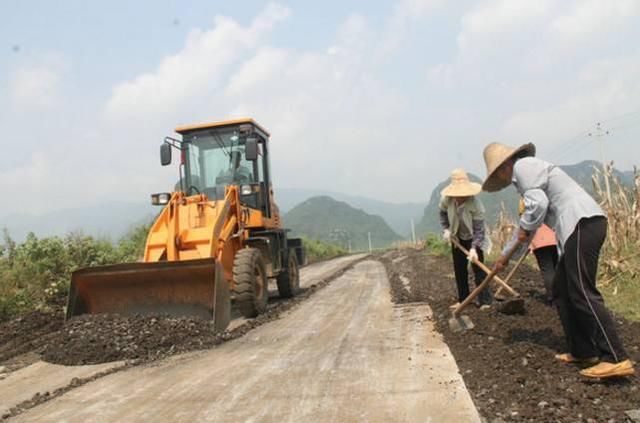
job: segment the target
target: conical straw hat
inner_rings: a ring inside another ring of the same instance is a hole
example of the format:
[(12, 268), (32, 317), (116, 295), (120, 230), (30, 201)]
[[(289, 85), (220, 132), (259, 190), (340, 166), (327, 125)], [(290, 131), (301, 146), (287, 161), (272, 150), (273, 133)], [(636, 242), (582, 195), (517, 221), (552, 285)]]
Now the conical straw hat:
[(442, 196), (455, 197), (460, 197), (473, 196), (481, 192), (482, 188), (480, 184), (471, 182), (470, 181), (467, 174), (464, 169), (459, 168), (452, 171), (451, 176), (450, 184), (441, 191)]
[(535, 146), (531, 143), (524, 144), (517, 149), (500, 143), (491, 143), (485, 147), (483, 154), (485, 163), (487, 168), (487, 177), (482, 185), (482, 189), (489, 192), (499, 191), (509, 185), (510, 181), (503, 181), (498, 179), (495, 174), (496, 170), (505, 162), (509, 159), (516, 156), (519, 157), (535, 156)]

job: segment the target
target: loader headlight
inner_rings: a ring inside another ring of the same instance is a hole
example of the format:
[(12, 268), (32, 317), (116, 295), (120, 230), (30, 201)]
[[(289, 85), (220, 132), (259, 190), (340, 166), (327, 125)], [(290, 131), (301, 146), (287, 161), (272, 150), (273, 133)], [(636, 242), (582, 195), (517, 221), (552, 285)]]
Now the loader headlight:
[(241, 195), (249, 195), (253, 193), (253, 190), (251, 185), (242, 185), (241, 188)]
[(241, 196), (242, 195), (248, 195), (259, 192), (259, 185), (255, 184), (256, 185), (242, 185), (240, 189)]
[(169, 201), (171, 197), (171, 193), (157, 193), (151, 195), (151, 204), (154, 205), (166, 205)]

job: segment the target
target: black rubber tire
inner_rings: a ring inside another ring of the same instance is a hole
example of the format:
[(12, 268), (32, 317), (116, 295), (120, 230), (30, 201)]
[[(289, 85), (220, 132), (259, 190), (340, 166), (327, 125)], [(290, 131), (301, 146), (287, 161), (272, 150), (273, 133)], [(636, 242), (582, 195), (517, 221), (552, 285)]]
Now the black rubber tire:
[(299, 271), (297, 258), (294, 251), (290, 251), (287, 266), (277, 277), (277, 284), (279, 296), (283, 298), (290, 298), (296, 295), (300, 288)]
[(233, 275), (235, 284), (234, 293), (235, 305), (243, 316), (247, 318), (252, 318), (257, 316), (265, 311), (267, 307), (268, 295), (268, 281), (262, 256), (259, 250), (254, 248), (246, 248), (238, 251), (234, 259)]

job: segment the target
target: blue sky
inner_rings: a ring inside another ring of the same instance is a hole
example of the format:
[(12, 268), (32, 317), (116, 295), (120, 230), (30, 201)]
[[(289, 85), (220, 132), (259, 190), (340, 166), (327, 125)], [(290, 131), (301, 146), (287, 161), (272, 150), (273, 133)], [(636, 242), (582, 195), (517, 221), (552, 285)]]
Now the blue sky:
[(458, 166), (483, 176), (482, 147), (489, 142), (536, 143), (540, 157), (563, 165), (601, 156), (598, 144), (586, 135), (599, 120), (612, 133), (605, 138), (604, 155), (625, 170), (637, 163), (640, 120), (640, 44), (632, 40), (640, 40), (640, 3), (633, 0), (538, 1), (504, 0), (447, 2), (439, 0), (288, 2), (168, 1), (128, 2), (36, 1), (0, 2), (0, 85), (0, 127), (3, 133), (0, 161), (0, 194), (6, 200), (0, 215), (25, 212), (37, 213), (110, 201), (146, 201), (150, 192), (164, 191), (173, 184), (177, 170), (159, 167), (158, 144), (180, 124), (250, 115), (272, 132), (275, 188), (298, 188), (320, 188), (392, 201), (426, 201), (432, 188)]

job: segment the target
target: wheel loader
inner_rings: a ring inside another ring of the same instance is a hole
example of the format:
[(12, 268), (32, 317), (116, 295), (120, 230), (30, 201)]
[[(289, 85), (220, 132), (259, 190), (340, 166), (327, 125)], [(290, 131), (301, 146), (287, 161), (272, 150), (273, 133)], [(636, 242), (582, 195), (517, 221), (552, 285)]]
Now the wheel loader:
[(274, 201), (269, 156), (269, 133), (252, 119), (245, 118), (213, 123), (183, 126), (174, 129), (182, 138), (165, 137), (160, 149), (161, 165), (166, 166), (172, 162), (172, 150), (179, 153), (179, 180), (173, 192), (151, 194), (151, 204), (164, 206), (149, 231), (142, 262), (84, 268), (72, 273), (66, 318), (83, 314), (114, 313), (127, 315), (140, 314), (167, 314), (179, 316), (197, 316), (214, 320), (215, 331), (224, 330), (229, 324), (232, 308), (246, 317), (254, 317), (266, 310), (268, 297), (268, 280), (275, 277), (280, 297), (293, 297), (299, 289), (299, 265), (305, 264), (305, 253), (300, 239), (287, 237), (288, 230), (282, 228), (279, 211)]

